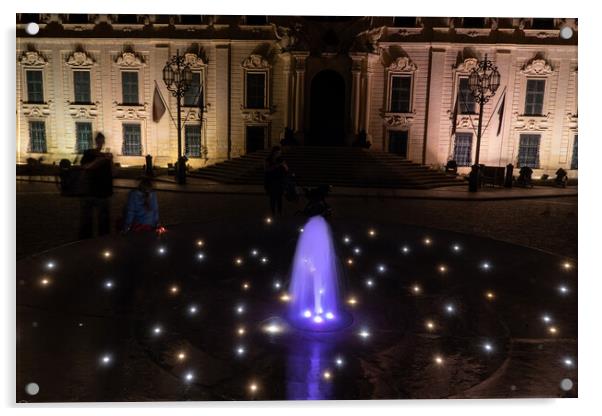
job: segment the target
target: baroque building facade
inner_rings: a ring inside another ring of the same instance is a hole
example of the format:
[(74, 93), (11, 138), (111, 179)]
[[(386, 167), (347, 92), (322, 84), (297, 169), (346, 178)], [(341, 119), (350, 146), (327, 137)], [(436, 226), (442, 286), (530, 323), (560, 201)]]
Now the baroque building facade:
[[(161, 78), (166, 60), (180, 52), (193, 71), (193, 84), (182, 101), (183, 149), (192, 167), (201, 167), (278, 144), (285, 136), (293, 136), (300, 145), (352, 146), (364, 132), (372, 150), (395, 152), (413, 161), (440, 168), (453, 158), (465, 172), (474, 161), (478, 109), (471, 97), (467, 81), (471, 69), (486, 56), (497, 66), (502, 81), (497, 93), (484, 107), (480, 162), (491, 166), (529, 165), (539, 174), (552, 174), (561, 166), (574, 178), (577, 174), (578, 101), (577, 19), (244, 16), (156, 15), (67, 15), (18, 14), (16, 60), (17, 162), (43, 157), (45, 162), (77, 158), (92, 142), (93, 133), (101, 130), (106, 135), (106, 146), (120, 165), (142, 165), (146, 154), (152, 155), (157, 166), (175, 162), (177, 153), (176, 102)], [(27, 23), (38, 22), (41, 31), (33, 37), (24, 31)], [(155, 114), (163, 102), (167, 110), (161, 118)], [(568, 27), (573, 32), (570, 40), (561, 37)]]

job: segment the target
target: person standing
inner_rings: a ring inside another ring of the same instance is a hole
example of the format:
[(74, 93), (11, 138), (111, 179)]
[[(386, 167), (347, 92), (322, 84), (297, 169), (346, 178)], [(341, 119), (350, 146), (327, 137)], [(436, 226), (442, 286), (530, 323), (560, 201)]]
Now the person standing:
[(284, 192), (286, 185), (286, 181), (288, 173), (288, 167), (282, 156), (282, 154), (280, 146), (274, 146), (266, 159), (265, 166), (264, 186), (269, 196), (271, 212), (273, 216), (280, 215), (282, 214), (282, 201)]
[(98, 232), (99, 237), (110, 233), (110, 198), (113, 193), (113, 155), (109, 152), (103, 153), (102, 149), (105, 143), (105, 137), (102, 133), (98, 133), (95, 138), (95, 143), (96, 147), (85, 151), (81, 161), (81, 166), (84, 171), (88, 188), (85, 196), (81, 198), (80, 204), (81, 210), (79, 238), (82, 239), (93, 238), (93, 225), (94, 213), (97, 212)]

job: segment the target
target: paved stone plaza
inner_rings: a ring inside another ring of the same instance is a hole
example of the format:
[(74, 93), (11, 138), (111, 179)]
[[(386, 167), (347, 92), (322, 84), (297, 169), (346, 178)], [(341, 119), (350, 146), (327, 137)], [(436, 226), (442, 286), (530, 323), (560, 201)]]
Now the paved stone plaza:
[[(346, 266), (344, 299), (353, 314), (353, 322), (332, 337), (306, 334), (283, 323), (281, 298), (297, 234), (305, 219), (294, 212), (302, 206), (286, 204), (284, 219), (266, 225), (267, 200), (263, 195), (251, 194), (158, 192), (162, 220), (170, 230), (165, 238), (117, 235), (67, 245), (77, 234), (79, 206), (77, 199), (59, 197), (53, 184), (17, 182), (17, 398), (21, 401), (95, 401), (407, 398), (569, 397), (577, 396), (576, 269), (577, 237), (577, 197), (474, 201), (337, 196), (328, 199), (335, 213), (331, 221), (339, 255)], [(113, 218), (117, 217), (125, 201), (126, 189), (118, 189), (113, 199)], [(37, 396), (28, 396), (23, 387), (34, 381), (42, 388)], [(283, 334), (274, 337), (264, 328), (283, 328)], [(263, 253), (256, 260), (251, 250), (257, 246)], [(573, 384), (566, 390), (559, 385), (566, 378)], [(354, 236), (352, 245), (345, 244), (345, 235)], [(238, 306), (245, 306), (244, 316), (238, 315)], [(412, 253), (402, 252), (406, 244)]]

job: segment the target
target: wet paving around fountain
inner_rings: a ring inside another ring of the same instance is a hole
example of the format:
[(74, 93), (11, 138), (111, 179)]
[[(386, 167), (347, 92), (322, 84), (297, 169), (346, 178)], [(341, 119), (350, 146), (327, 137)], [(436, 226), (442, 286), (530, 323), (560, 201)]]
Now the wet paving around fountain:
[[(468, 397), (577, 397), (577, 264), (559, 257), (507, 243), (443, 231), (382, 223), (330, 222), (339, 262), (341, 301), (349, 319), (336, 331), (301, 330), (287, 320), (291, 266), (298, 238), (304, 232), (302, 220), (194, 223), (171, 227), (161, 238), (154, 235), (116, 236), (70, 244), (17, 262), (17, 400), (30, 402), (69, 401), (360, 399), (390, 399)], [(25, 391), (33, 383), (40, 387), (34, 396)]]

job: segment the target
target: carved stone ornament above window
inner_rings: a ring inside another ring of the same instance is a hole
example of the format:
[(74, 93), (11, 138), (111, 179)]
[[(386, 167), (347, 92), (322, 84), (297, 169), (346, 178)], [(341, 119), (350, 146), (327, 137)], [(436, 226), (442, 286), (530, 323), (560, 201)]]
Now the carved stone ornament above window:
[(477, 128), (478, 126), (478, 116), (474, 117), (470, 115), (460, 115), (457, 117), (456, 124), (456, 129), (470, 129)]
[(474, 58), (466, 58), (466, 59), (455, 67), (456, 71), (468, 73), (468, 72), (472, 71), (472, 69), (477, 67), (478, 63), (478, 59)]
[(523, 131), (527, 130), (532, 131), (544, 131), (549, 129), (550, 113), (540, 116), (534, 116), (520, 115), (515, 112), (514, 114), (516, 121), (514, 124), (514, 129)]
[(414, 117), (406, 114), (407, 113), (399, 113), (385, 112), (382, 116), (384, 123), (387, 127), (394, 128), (408, 128), (412, 124)]
[(145, 63), (143, 58), (140, 54), (130, 51), (125, 51), (116, 57), (115, 63), (119, 66), (124, 67), (142, 67)]
[(37, 104), (22, 103), (22, 114), (27, 117), (34, 118), (39, 118), (46, 117), (50, 115), (51, 111), (50, 105), (51, 101), (41, 104)]
[(570, 112), (567, 114), (568, 128), (571, 130), (577, 130), (578, 128), (578, 115)]
[(417, 70), (416, 65), (411, 61), (409, 57), (398, 57), (389, 65), (387, 69), (394, 72), (413, 72)]
[(66, 64), (73, 67), (88, 67), (94, 65), (95, 63), (94, 59), (85, 51), (78, 50), (73, 52), (67, 59)]
[(22, 53), (19, 59), (19, 63), (25, 66), (32, 67), (41, 67), (47, 65), (48, 63), (47, 59), (39, 52), (34, 50), (30, 50)]
[(553, 69), (551, 65), (544, 57), (536, 56), (530, 60), (522, 67), (521, 72), (527, 75), (548, 75), (552, 73)]
[(272, 115), (275, 111), (275, 107), (268, 109), (250, 110), (252, 109), (241, 109), (242, 117), (245, 122), (266, 123), (271, 121)]
[(186, 53), (184, 56), (185, 63), (189, 65), (192, 70), (199, 69), (203, 68), (206, 64), (203, 60), (203, 58), (195, 53)]
[(271, 66), (266, 58), (260, 55), (255, 54), (251, 54), (241, 63), (242, 67), (246, 69), (250, 69), (254, 70), (261, 69), (265, 70), (270, 68)]
[(93, 104), (68, 104), (68, 110), (69, 114), (74, 118), (80, 118), (87, 119), (94, 118), (98, 116), (99, 104), (101, 103), (97, 102)]
[(115, 109), (114, 113), (116, 118), (120, 119), (143, 120), (147, 118), (148, 112), (148, 104), (132, 105), (124, 105), (114, 102), (113, 104)]

